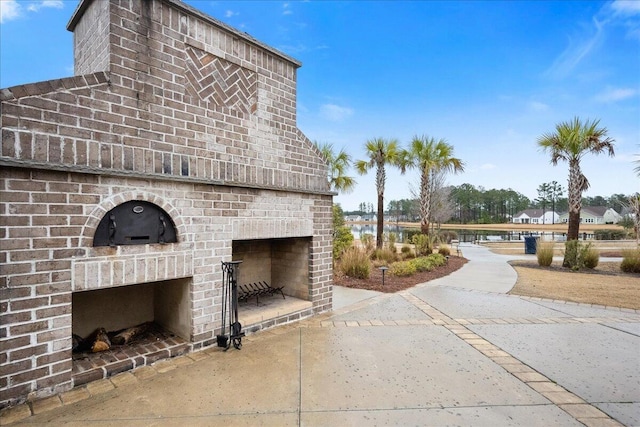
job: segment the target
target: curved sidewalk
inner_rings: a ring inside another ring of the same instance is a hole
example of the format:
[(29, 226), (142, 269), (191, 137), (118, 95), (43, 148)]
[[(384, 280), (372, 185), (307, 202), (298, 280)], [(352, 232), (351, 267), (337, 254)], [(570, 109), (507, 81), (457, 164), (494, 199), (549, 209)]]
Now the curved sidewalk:
[(243, 350), (223, 352), (215, 347), (114, 376), (13, 411), (14, 420), (32, 411), (36, 414), (13, 425), (61, 424), (91, 426), (201, 425), (352, 426), (386, 425), (461, 426), (640, 426), (640, 315), (632, 310), (619, 310), (517, 297), (504, 294), (515, 282), (514, 273), (503, 256), (491, 254), (487, 249), (470, 245), (461, 247), (470, 263), (450, 276), (394, 294), (342, 293), (337, 287), (335, 311), (252, 335), (243, 340)]
[(506, 293), (512, 289), (517, 280), (517, 273), (506, 261), (521, 258), (516, 256), (500, 255), (495, 254), (485, 247), (473, 244), (461, 244), (460, 247), (462, 254), (468, 261), (461, 269), (449, 275), (430, 282), (430, 285), (441, 285), (489, 292)]

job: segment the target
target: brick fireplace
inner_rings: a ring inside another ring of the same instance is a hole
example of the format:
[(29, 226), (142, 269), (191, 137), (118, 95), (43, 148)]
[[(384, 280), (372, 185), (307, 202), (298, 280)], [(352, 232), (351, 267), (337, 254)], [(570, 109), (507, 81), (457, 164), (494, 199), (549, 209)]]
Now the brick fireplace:
[[(332, 297), (331, 216), (332, 194), (328, 188), (326, 165), (314, 146), (296, 126), (296, 73), (301, 63), (177, 0), (81, 0), (67, 27), (74, 35), (75, 76), (1, 89), (0, 248), (0, 409), (70, 389), (79, 384), (157, 360), (215, 344), (220, 325), (222, 261), (241, 260), (240, 281), (265, 281), (283, 287), (287, 304), (267, 313), (250, 305), (242, 323), (249, 332), (331, 309)], [(85, 336), (98, 327), (114, 330), (150, 321), (159, 327), (152, 337), (161, 344), (146, 343), (88, 358), (72, 356), (72, 334)], [(151, 213), (142, 228), (126, 222), (142, 214)]]

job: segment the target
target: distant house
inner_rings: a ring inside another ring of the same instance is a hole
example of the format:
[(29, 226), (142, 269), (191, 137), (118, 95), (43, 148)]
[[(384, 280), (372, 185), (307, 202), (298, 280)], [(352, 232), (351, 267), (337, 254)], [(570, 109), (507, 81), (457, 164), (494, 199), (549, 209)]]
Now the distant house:
[(549, 224), (558, 223), (560, 216), (556, 213), (552, 211), (548, 210), (543, 211), (542, 209), (527, 209), (517, 213), (517, 214), (513, 216), (512, 222), (520, 224)]
[(367, 214), (359, 215), (355, 214), (347, 215), (344, 216), (346, 222), (375, 222), (377, 217), (377, 215), (376, 214), (366, 213)]
[[(591, 224), (614, 224), (619, 222), (623, 217), (613, 209), (603, 206), (582, 206), (580, 214), (580, 223)], [(560, 222), (568, 223), (569, 212), (560, 215)]]
[(362, 221), (370, 222), (374, 222), (377, 221), (377, 214), (371, 213), (366, 214), (362, 215)]

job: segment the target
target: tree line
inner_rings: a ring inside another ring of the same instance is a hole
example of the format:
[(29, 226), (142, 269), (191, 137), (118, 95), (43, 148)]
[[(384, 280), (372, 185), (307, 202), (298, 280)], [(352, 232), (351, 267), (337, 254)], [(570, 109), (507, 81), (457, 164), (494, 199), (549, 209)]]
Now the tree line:
[[(446, 174), (464, 172), (464, 161), (453, 156), (453, 147), (444, 140), (423, 135), (414, 137), (406, 150), (396, 140), (380, 138), (370, 140), (365, 143), (367, 158), (355, 161), (355, 169), (360, 174), (365, 174), (370, 170), (374, 170), (377, 193), (377, 224), (376, 247), (381, 248), (384, 213), (384, 195), (387, 167), (398, 167), (403, 174), (409, 167), (419, 170), (420, 179), (417, 197), (421, 232), (428, 235), (431, 221), (444, 222), (441, 218), (436, 218), (438, 212), (450, 210), (452, 199), (451, 195), (455, 192), (453, 210), (461, 221), (483, 221), (494, 222), (498, 218), (505, 218), (530, 205), (522, 195), (512, 190), (482, 191), (482, 202), (478, 202), (479, 196), (474, 196), (475, 186), (463, 183), (462, 189), (444, 186)], [(562, 162), (568, 164), (569, 172), (567, 191), (568, 226), (567, 242), (577, 241), (579, 236), (580, 212), (583, 202), (583, 192), (589, 188), (589, 182), (581, 169), (581, 160), (586, 154), (614, 156), (614, 140), (608, 137), (608, 129), (600, 126), (599, 120), (584, 121), (576, 117), (572, 120), (558, 123), (553, 131), (544, 134), (536, 140), (536, 145), (550, 156), (550, 163), (555, 166)], [(333, 190), (347, 192), (355, 187), (355, 179), (346, 175), (351, 165), (351, 157), (343, 150), (335, 153), (331, 144), (315, 144), (328, 162), (328, 180)], [(546, 207), (550, 201), (554, 210), (564, 190), (556, 182), (545, 184), (539, 191), (537, 202)], [(569, 257), (566, 252), (563, 266), (570, 266)], [(637, 200), (640, 196), (633, 195), (628, 201)], [(636, 230), (640, 219), (640, 212), (636, 217)], [(640, 176), (640, 165), (634, 169)]]
[[(548, 199), (541, 197), (532, 199), (512, 189), (486, 189), (481, 186), (475, 186), (469, 183), (465, 183), (458, 186), (449, 186), (444, 188), (448, 193), (450, 202), (442, 212), (438, 211), (440, 206), (436, 207), (434, 214), (444, 219), (439, 223), (482, 224), (509, 223), (517, 213), (527, 209), (537, 209), (562, 213), (568, 211), (568, 198), (561, 193), (559, 197)], [(392, 200), (388, 202), (385, 212), (385, 217), (402, 222), (414, 222), (419, 220), (419, 208), (418, 199), (410, 199)], [(582, 198), (582, 206), (604, 206), (615, 209), (620, 214), (627, 205), (631, 195), (619, 194), (614, 194), (610, 196), (588, 196)], [(372, 203), (363, 202), (358, 205), (358, 210), (344, 211), (345, 215), (357, 215), (361, 216), (375, 213)]]

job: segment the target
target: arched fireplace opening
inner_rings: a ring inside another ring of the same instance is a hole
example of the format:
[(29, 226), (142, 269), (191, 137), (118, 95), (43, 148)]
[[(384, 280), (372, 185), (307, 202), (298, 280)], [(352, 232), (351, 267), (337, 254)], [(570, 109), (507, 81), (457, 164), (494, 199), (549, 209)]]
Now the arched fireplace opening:
[(112, 209), (103, 217), (96, 230), (93, 243), (93, 247), (102, 246), (137, 245), (158, 243), (163, 244), (177, 242), (175, 226), (169, 215), (160, 207), (150, 202), (133, 200), (121, 204)]

